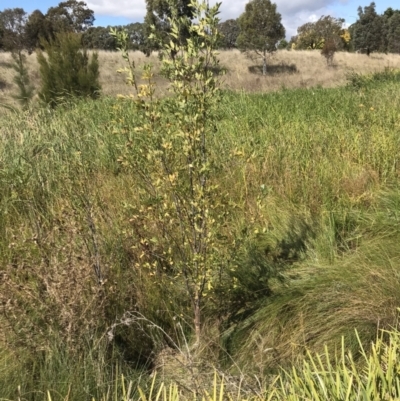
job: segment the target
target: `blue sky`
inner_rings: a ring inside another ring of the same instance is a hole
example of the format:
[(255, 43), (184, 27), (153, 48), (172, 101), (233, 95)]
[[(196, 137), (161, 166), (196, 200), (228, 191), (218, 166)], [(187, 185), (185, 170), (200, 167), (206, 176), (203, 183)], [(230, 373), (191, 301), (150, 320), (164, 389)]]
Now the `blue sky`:
[[(296, 33), (296, 28), (306, 22), (317, 20), (322, 15), (330, 15), (345, 18), (348, 24), (353, 23), (357, 18), (357, 10), (358, 6), (365, 6), (370, 4), (371, 0), (275, 0), (278, 10), (282, 15), (282, 21), (287, 31), (288, 38)], [(142, 21), (145, 11), (145, 0), (86, 0), (88, 7), (94, 10), (96, 19), (95, 25), (116, 25), (125, 24), (131, 22)], [(38, 9), (45, 13), (49, 7), (57, 5), (61, 0), (0, 0), (0, 10), (5, 8), (22, 7), (28, 12)], [(236, 18), (244, 11), (244, 7), (248, 0), (226, 0), (222, 1), (221, 14), (221, 19)], [(393, 0), (375, 0), (377, 12), (381, 13), (389, 7), (398, 8)], [(210, 4), (214, 1), (210, 0)]]

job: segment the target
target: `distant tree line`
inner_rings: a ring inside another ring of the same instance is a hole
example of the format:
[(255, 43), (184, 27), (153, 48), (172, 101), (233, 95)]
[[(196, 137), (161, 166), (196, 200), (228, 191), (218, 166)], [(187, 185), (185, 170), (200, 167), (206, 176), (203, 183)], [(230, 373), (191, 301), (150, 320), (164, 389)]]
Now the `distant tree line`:
[(358, 20), (348, 28), (352, 37), (352, 41), (354, 50), (370, 54), (371, 52), (400, 53), (400, 10), (395, 10), (390, 7), (380, 16), (376, 11), (376, 6), (373, 1), (369, 6), (358, 8)]
[(130, 39), (128, 48), (131, 50), (139, 50), (147, 54), (149, 53), (148, 40), (145, 32), (143, 23), (137, 22), (119, 26), (95, 27), (91, 27), (84, 32), (82, 36), (82, 42), (83, 46), (89, 49), (93, 49), (113, 51), (117, 49), (117, 41), (110, 33), (111, 28), (114, 28), (118, 30), (123, 30), (127, 31)]
[[(368, 6), (358, 8), (358, 20), (347, 28), (344, 19), (324, 16), (317, 21), (304, 24), (297, 29), (297, 34), (288, 41), (284, 38), (285, 30), (281, 23), (281, 16), (276, 9), (276, 5), (269, 0), (252, 0), (246, 5), (246, 9), (239, 18), (219, 22), (218, 29), (222, 33), (217, 46), (222, 49), (232, 49), (237, 48), (244, 51), (254, 51), (265, 54), (277, 49), (299, 50), (327, 48), (337, 50), (364, 52), (368, 54), (375, 51), (380, 52), (400, 53), (400, 11), (389, 8), (381, 15), (377, 13), (373, 2)], [(81, 33), (82, 45), (89, 49), (116, 50), (117, 44), (115, 39), (110, 33), (110, 27), (93, 27), (94, 13), (83, 1), (67, 0), (49, 8), (45, 15), (38, 9), (29, 14), (21, 8), (6, 9), (0, 12), (0, 49), (7, 51), (21, 49), (32, 51), (37, 48), (43, 48), (41, 40), (51, 41), (58, 32), (70, 32)], [(168, 35), (170, 29), (169, 19), (174, 12), (179, 17), (185, 16), (192, 18), (190, 0), (173, 0), (175, 7), (170, 7), (168, 0), (146, 0), (147, 11), (143, 22), (138, 22), (112, 28), (127, 30), (130, 39), (129, 46), (131, 50), (139, 50), (148, 55), (153, 51), (158, 50), (160, 45)], [(184, 40), (188, 34), (183, 27), (176, 40)], [(151, 33), (155, 34), (152, 39), (148, 39)]]
[(343, 50), (361, 52), (369, 55), (372, 52), (395, 53), (400, 53), (400, 10), (395, 10), (390, 7), (380, 16), (376, 11), (376, 6), (373, 1), (369, 6), (358, 8), (358, 18), (355, 23), (344, 29), (344, 19), (336, 18), (329, 16), (323, 16), (317, 21), (304, 24), (297, 29), (297, 35), (293, 37), (287, 45), (288, 48), (297, 50), (316, 49), (323, 49), (326, 42), (328, 41), (338, 50)]
[[(110, 33), (111, 26), (103, 27), (93, 27), (95, 19), (94, 12), (88, 8), (84, 1), (68, 0), (60, 3), (55, 7), (50, 7), (44, 15), (41, 10), (36, 10), (29, 14), (22, 8), (7, 8), (0, 12), (0, 49), (5, 51), (24, 50), (32, 51), (37, 48), (43, 49), (42, 41), (52, 41), (59, 32), (68, 32), (81, 33), (82, 45), (89, 49), (116, 50), (117, 44), (115, 39)], [(131, 50), (139, 50), (146, 54), (159, 49), (160, 43), (159, 39), (167, 38), (170, 29), (168, 21), (172, 14), (172, 9), (165, 0), (147, 0), (147, 11), (144, 22), (131, 23), (127, 25), (115, 26), (111, 28), (123, 29), (127, 31), (130, 38), (129, 44)], [(230, 19), (224, 22), (219, 23), (218, 28), (222, 34), (217, 47), (224, 49), (238, 48), (237, 40), (240, 33), (239, 19)], [(175, 10), (179, 16), (191, 16), (190, 0), (175, 0), (176, 4)], [(156, 27), (157, 40), (150, 40), (149, 36), (152, 31), (151, 25)], [(179, 40), (183, 39), (189, 34), (182, 29)]]
[(45, 15), (40, 10), (36, 10), (29, 14), (21, 8), (9, 8), (0, 12), (0, 48), (6, 51), (17, 51), (23, 49), (30, 51), (42, 47), (41, 40), (51, 41), (60, 32), (82, 33), (92, 26), (95, 19), (93, 10), (88, 9), (84, 1), (68, 0), (64, 2), (60, 2), (58, 6), (49, 8)]

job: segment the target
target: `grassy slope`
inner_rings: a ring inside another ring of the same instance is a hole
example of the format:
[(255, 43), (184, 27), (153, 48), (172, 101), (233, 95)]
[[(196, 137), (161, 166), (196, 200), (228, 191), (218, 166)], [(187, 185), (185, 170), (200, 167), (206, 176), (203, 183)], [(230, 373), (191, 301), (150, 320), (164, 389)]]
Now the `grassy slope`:
[[(225, 129), (233, 140), (230, 146), (239, 146), (245, 154), (253, 155), (240, 174), (243, 178), (241, 183), (238, 175), (229, 184), (245, 190), (249, 206), (260, 191), (261, 186), (266, 186), (268, 194), (264, 200), (264, 208), (258, 217), (260, 225), (278, 238), (290, 239), (288, 217), (299, 216), (306, 221), (316, 221), (307, 240), (309, 245), (306, 257), (291, 272), (293, 279), (290, 286), (276, 289), (274, 300), (269, 300), (253, 315), (228, 332), (232, 342), (237, 348), (237, 359), (263, 370), (272, 361), (285, 364), (301, 355), (306, 346), (321, 349), (322, 344), (346, 333), (351, 344), (355, 326), (362, 331), (366, 342), (374, 337), (377, 327), (386, 327), (396, 323), (395, 309), (399, 301), (395, 288), (398, 283), (397, 265), (399, 254), (396, 244), (398, 240), (398, 181), (399, 169), (398, 154), (400, 143), (397, 132), (400, 122), (397, 108), (398, 86), (381, 85), (369, 90), (351, 91), (347, 89), (286, 91), (272, 95), (245, 96), (232, 98), (226, 113), (234, 118), (225, 121)], [(255, 350), (270, 349), (269, 353), (254, 353)]]
[[(233, 90), (244, 90), (248, 92), (267, 92), (279, 90), (283, 87), (290, 88), (306, 88), (319, 86), (326, 87), (335, 87), (345, 84), (347, 75), (355, 71), (364, 74), (380, 71), (387, 67), (394, 68), (400, 68), (400, 55), (392, 54), (373, 54), (369, 57), (362, 54), (340, 52), (335, 55), (334, 66), (328, 68), (324, 57), (320, 56), (320, 51), (292, 51), (280, 50), (268, 60), (269, 68), (267, 77), (260, 76), (260, 60), (253, 60), (236, 50), (221, 51), (219, 57), (221, 65), (228, 69), (223, 81), (224, 87)], [(116, 74), (116, 70), (124, 66), (123, 61), (118, 52), (99, 51), (100, 69), (100, 81), (104, 94), (112, 96), (129, 93), (129, 89), (125, 84), (123, 77)], [(13, 97), (17, 92), (17, 86), (11, 82), (15, 72), (8, 66), (12, 60), (10, 53), (0, 53), (0, 103), (12, 104), (15, 108), (17, 103)], [(152, 63), (155, 69), (155, 78), (161, 91), (166, 89), (166, 80), (159, 76), (160, 61), (155, 53), (148, 59), (141, 52), (133, 52), (131, 55), (139, 68), (146, 63)], [(40, 85), (40, 77), (36, 54), (28, 55), (28, 62), (31, 81), (37, 89)], [(0, 108), (0, 115), (4, 110)]]
[[(253, 229), (263, 232), (276, 252), (286, 244), (294, 252), (298, 238), (308, 245), (294, 261), (287, 257), (277, 261), (291, 267), (287, 273), (289, 281), (284, 285), (274, 284), (274, 297), (258, 300), (252, 315), (228, 328), (224, 335), (225, 346), (244, 372), (263, 374), (279, 365), (286, 365), (302, 357), (306, 346), (320, 351), (324, 342), (335, 345), (345, 333), (351, 346), (353, 329), (357, 327), (365, 344), (375, 337), (377, 329), (396, 324), (396, 306), (400, 304), (398, 265), (398, 227), (400, 196), (398, 188), (400, 138), (399, 82), (362, 83), (361, 88), (294, 90), (265, 95), (227, 94), (222, 102), (218, 133), (211, 139), (212, 157), (226, 167), (216, 174), (221, 188), (238, 207), (226, 226), (226, 236), (235, 237), (250, 222)], [(72, 398), (87, 395), (89, 386), (97, 397), (110, 383), (107, 366), (89, 352), (94, 330), (102, 334), (108, 325), (134, 304), (160, 324), (173, 329), (173, 316), (186, 313), (186, 305), (179, 300), (180, 286), (156, 285), (131, 266), (138, 260), (131, 250), (135, 238), (128, 219), (136, 201), (135, 178), (117, 161), (127, 142), (121, 130), (129, 136), (136, 122), (129, 104), (106, 98), (96, 102), (82, 102), (71, 109), (3, 117), (0, 124), (0, 230), (1, 296), (8, 319), (4, 319), (0, 335), (9, 338), (4, 352), (24, 356), (28, 363), (44, 350), (57, 349), (60, 340), (81, 355), (77, 366), (92, 366), (97, 378), (88, 378), (67, 358), (68, 367), (59, 387), (60, 393), (66, 394), (69, 382), (75, 382)], [(22, 362), (14, 368), (4, 357), (0, 370), (0, 396), (13, 399), (16, 385), (25, 382), (24, 390), (55, 388), (50, 361), (36, 367), (41, 384), (24, 379)], [(150, 355), (152, 343), (133, 327), (127, 335), (121, 335), (122, 345), (131, 353), (123, 359), (139, 364), (142, 356)], [(92, 264), (100, 256), (102, 272), (109, 280), (103, 293), (96, 287)], [(167, 307), (165, 301), (169, 296), (173, 304)], [(98, 255), (94, 243), (100, 244)], [(164, 310), (162, 318), (157, 310)]]

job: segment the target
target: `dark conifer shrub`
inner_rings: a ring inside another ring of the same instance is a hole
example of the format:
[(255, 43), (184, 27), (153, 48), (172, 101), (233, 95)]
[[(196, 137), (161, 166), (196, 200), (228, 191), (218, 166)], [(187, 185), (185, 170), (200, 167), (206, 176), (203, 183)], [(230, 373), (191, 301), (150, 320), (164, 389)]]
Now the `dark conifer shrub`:
[(42, 84), (39, 94), (41, 99), (52, 107), (54, 107), (72, 97), (84, 97), (97, 98), (100, 93), (98, 55), (94, 52), (90, 58), (87, 52), (81, 48), (81, 35), (74, 33), (59, 33), (55, 39), (49, 42), (45, 41), (42, 44), (45, 52), (38, 50), (38, 59)]

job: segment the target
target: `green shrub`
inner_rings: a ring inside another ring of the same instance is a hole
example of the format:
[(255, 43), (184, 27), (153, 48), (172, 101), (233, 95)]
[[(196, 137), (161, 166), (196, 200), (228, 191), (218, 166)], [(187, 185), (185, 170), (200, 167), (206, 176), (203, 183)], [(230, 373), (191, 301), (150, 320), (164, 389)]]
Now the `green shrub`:
[(351, 88), (359, 90), (359, 89), (371, 87), (377, 83), (390, 82), (396, 82), (400, 81), (400, 70), (388, 67), (384, 67), (386, 68), (382, 71), (367, 75), (361, 74), (354, 72), (349, 74), (347, 78), (348, 82), (347, 87)]
[(100, 89), (99, 78), (99, 66), (97, 53), (93, 53), (91, 59), (85, 50), (81, 50), (81, 36), (73, 33), (61, 33), (56, 36), (55, 40), (49, 42), (43, 41), (43, 46), (47, 55), (47, 58), (40, 49), (38, 52), (38, 61), (40, 65), (40, 73), (42, 81), (42, 86), (39, 96), (46, 103), (53, 107), (71, 97), (83, 97), (98, 98)]

